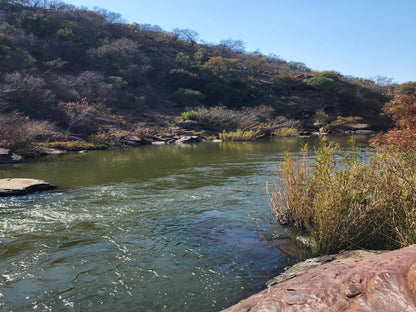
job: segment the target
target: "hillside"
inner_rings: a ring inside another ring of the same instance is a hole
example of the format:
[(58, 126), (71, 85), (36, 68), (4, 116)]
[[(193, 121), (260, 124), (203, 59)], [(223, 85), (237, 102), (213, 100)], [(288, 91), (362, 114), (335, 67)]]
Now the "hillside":
[(333, 71), (313, 72), (302, 63), (288, 62), (276, 57), (244, 52), (240, 41), (226, 40), (217, 45), (196, 43), (196, 33), (188, 29), (177, 29), (175, 33), (164, 31), (155, 26), (122, 23), (116, 14), (104, 11), (90, 11), (62, 3), (43, 1), (41, 8), (38, 1), (17, 0), (0, 2), (0, 112), (4, 114), (18, 112), (32, 120), (45, 120), (57, 126), (62, 131), (73, 132), (82, 136), (107, 132), (110, 127), (126, 130), (139, 127), (141, 122), (151, 121), (153, 125), (174, 123), (179, 115), (189, 108), (222, 106), (236, 111), (244, 107), (269, 107), (270, 116), (281, 116), (298, 121), (301, 129), (317, 127), (336, 121), (337, 116), (360, 116), (363, 123), (370, 122), (373, 129), (385, 129), (389, 124), (387, 119), (379, 116), (382, 107), (391, 97), (394, 87), (379, 85), (370, 80), (345, 76)]

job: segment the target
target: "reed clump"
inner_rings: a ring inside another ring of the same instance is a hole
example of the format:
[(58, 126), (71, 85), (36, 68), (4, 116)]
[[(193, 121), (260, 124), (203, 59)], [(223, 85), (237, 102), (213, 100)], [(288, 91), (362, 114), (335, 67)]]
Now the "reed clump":
[(254, 141), (259, 139), (264, 136), (264, 132), (263, 134), (260, 130), (256, 130), (248, 129), (250, 130), (237, 129), (236, 131), (232, 131), (228, 132), (224, 130), (223, 132), (219, 134), (219, 138), (224, 141)]
[(293, 127), (283, 127), (281, 128), (276, 129), (272, 132), (272, 136), (277, 137), (288, 137), (297, 136), (299, 135), (299, 131), (297, 128)]
[(350, 249), (395, 249), (416, 243), (416, 156), (414, 152), (378, 148), (364, 160), (358, 149), (354, 147), (348, 151), (341, 151), (338, 146), (326, 140), (322, 140), (320, 148), (311, 155), (306, 146), (301, 156), (287, 155), (277, 175), (280, 182), (267, 186), (268, 197), (273, 211), (278, 221), (291, 227), (296, 236), (306, 236), (311, 244), (300, 244), (299, 255), (306, 257), (328, 254)]

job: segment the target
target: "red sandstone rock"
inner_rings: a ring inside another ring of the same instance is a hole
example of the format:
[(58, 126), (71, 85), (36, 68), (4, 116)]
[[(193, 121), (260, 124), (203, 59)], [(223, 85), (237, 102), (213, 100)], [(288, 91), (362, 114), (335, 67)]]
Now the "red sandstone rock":
[(340, 311), (358, 311), (395, 312), (416, 311), (416, 244), (409, 247), (376, 255), (348, 257), (323, 264), (311, 269), (302, 275), (291, 278), (294, 274), (284, 277), (290, 279), (280, 282), (279, 278), (265, 290), (244, 300), (232, 307), (228, 308), (223, 312), (272, 312), (289, 311), (310, 312), (327, 311), (331, 312)]

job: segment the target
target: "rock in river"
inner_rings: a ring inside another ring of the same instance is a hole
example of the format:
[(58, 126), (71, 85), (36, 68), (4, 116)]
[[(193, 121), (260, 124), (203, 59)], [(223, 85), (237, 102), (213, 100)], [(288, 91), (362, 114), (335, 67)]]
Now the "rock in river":
[(12, 153), (9, 149), (1, 148), (0, 149), (0, 164), (9, 163), (14, 163), (21, 162), (23, 161), (23, 157), (14, 153)]
[(416, 311), (416, 244), (406, 248), (379, 254), (363, 251), (348, 252), (337, 256), (328, 256), (311, 259), (295, 265), (295, 270), (289, 271), (269, 282), (267, 289), (242, 301), (223, 312), (277, 312), (300, 311), (304, 312), (333, 311), (381, 311), (385, 312), (392, 311)]
[(4, 179), (0, 179), (0, 197), (11, 196), (15, 196), (24, 195), (40, 191), (49, 190), (56, 188), (56, 186), (46, 182), (42, 180), (22, 178), (6, 178)]

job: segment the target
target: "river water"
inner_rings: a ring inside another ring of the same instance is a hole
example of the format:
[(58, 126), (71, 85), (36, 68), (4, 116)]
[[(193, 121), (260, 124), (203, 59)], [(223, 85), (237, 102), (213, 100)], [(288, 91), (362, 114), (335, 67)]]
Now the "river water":
[[(58, 191), (0, 199), (0, 311), (219, 311), (264, 288), (264, 282), (295, 261), (272, 246), (262, 237), (266, 233), (284, 234), (285, 230), (275, 224), (264, 191), (266, 181), (275, 181), (274, 171), (283, 158), (283, 151), (298, 152), (305, 143), (316, 145), (317, 138), (301, 139), (288, 138), (272, 141), (237, 143), (209, 143), (190, 145), (147, 146), (111, 151), (96, 151), (85, 154), (76, 153), (13, 165), (0, 165), (0, 178), (13, 177), (26, 177), (43, 179), (60, 187)], [(364, 137), (358, 140), (363, 144), (368, 140)], [(337, 138), (342, 143), (345, 138)]]

